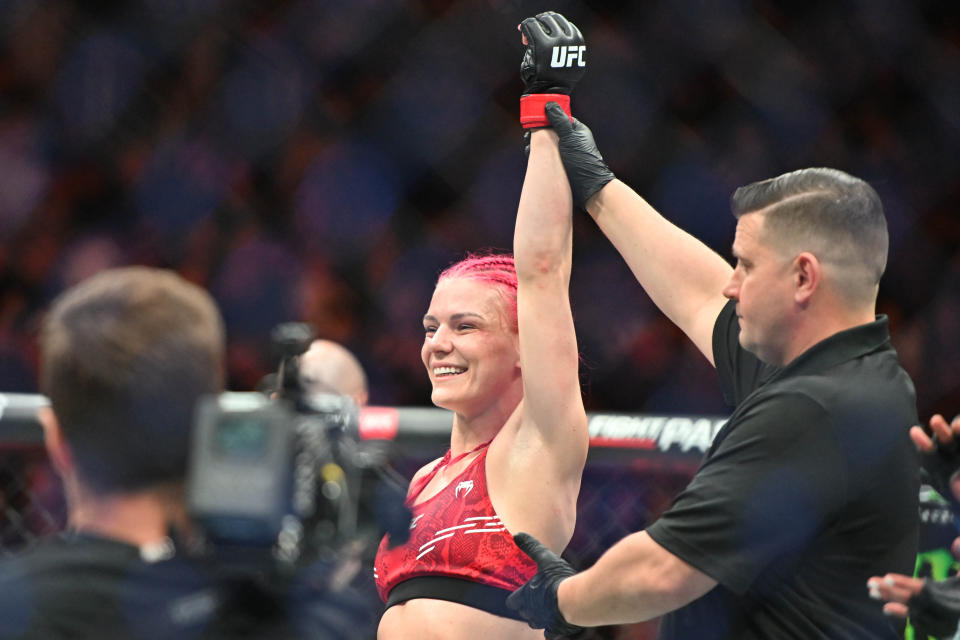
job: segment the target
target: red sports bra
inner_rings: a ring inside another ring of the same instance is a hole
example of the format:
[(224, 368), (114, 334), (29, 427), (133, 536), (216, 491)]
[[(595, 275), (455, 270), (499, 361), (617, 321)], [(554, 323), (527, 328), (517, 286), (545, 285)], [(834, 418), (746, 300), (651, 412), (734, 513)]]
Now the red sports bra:
[(437, 494), (419, 504), (412, 504), (426, 485), (447, 462), (450, 453), (410, 490), (407, 501), (412, 511), (411, 535), (406, 543), (390, 548), (387, 536), (382, 540), (375, 560), (374, 575), (379, 593), (388, 607), (415, 598), (431, 598), (457, 602), (506, 617), (518, 618), (504, 603), (505, 597), (536, 575), (536, 564), (517, 547), (491, 504), (486, 484), (485, 465), (487, 454), (487, 442), (481, 453), (468, 467)]

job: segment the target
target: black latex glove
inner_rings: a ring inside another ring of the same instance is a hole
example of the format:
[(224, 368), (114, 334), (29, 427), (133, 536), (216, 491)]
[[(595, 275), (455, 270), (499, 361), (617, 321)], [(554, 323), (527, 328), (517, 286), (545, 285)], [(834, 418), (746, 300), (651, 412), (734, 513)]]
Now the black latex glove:
[(572, 123), (560, 106), (551, 102), (545, 106), (546, 115), (559, 138), (559, 149), (564, 167), (571, 187), (574, 203), (578, 207), (585, 208), (586, 201), (615, 177), (605, 162), (597, 147), (590, 129), (576, 118)]
[(524, 94), (552, 93), (569, 95), (586, 70), (585, 48), (584, 39), (579, 29), (560, 14), (555, 12), (546, 12), (525, 19), (520, 23), (520, 28), (527, 41), (521, 66), (521, 75), (525, 88)]
[(955, 577), (941, 581), (925, 580), (922, 590), (910, 598), (907, 603), (909, 616), (918, 637), (952, 638), (956, 633), (960, 619), (960, 578)]
[(508, 607), (518, 612), (528, 623), (530, 627), (537, 629), (542, 628), (546, 630), (545, 638), (559, 638), (578, 635), (584, 628), (567, 622), (559, 611), (557, 593), (560, 582), (576, 573), (572, 566), (529, 534), (519, 533), (514, 536), (516, 545), (538, 565), (538, 572), (531, 580), (507, 597), (506, 603)]

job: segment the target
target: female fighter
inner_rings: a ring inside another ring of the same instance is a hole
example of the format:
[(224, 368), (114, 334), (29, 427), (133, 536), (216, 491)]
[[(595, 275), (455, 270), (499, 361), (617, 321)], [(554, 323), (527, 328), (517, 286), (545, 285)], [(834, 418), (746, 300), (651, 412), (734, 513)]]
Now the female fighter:
[(530, 157), (517, 213), (513, 255), (471, 256), (441, 273), (423, 321), (425, 335), (421, 356), (432, 384), (432, 402), (454, 412), (449, 452), (416, 472), (407, 495), (413, 515), (409, 542), (393, 546), (388, 538), (383, 539), (374, 565), (378, 588), (387, 605), (378, 630), (378, 640), (455, 640), (481, 638), (514, 640), (542, 638), (544, 632), (530, 628), (505, 606), (505, 597), (537, 572), (534, 563), (514, 545), (511, 534), (523, 531), (534, 535), (559, 554), (574, 531), (577, 498), (588, 446), (587, 422), (578, 381), (578, 353), (568, 293), (571, 267), (572, 197), (555, 144), (549, 144), (554, 131), (540, 128), (530, 135)]

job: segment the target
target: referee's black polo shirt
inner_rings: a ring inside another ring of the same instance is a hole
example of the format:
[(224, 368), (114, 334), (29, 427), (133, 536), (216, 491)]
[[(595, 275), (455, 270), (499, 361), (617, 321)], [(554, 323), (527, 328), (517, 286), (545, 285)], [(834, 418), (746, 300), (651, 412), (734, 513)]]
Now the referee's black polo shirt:
[(918, 535), (918, 461), (907, 431), (917, 420), (914, 388), (890, 343), (886, 318), (838, 333), (810, 348), (782, 369), (764, 365), (738, 345), (739, 325), (732, 300), (718, 316), (713, 338), (715, 361), (726, 398), (736, 409), (717, 436), (696, 476), (663, 516), (646, 530), (657, 543), (720, 583), (711, 592), (663, 618), (660, 638), (675, 640), (830, 639), (873, 639), (898, 637), (878, 602), (868, 599), (867, 578), (888, 572), (913, 573)]

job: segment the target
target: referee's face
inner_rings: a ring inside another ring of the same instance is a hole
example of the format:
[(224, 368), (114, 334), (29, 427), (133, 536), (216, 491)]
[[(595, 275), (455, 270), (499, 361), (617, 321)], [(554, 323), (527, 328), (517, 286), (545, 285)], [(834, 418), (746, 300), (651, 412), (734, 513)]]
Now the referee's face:
[(733, 254), (737, 261), (734, 271), (723, 292), (726, 297), (736, 301), (736, 311), (741, 329), (739, 338), (741, 346), (765, 362), (779, 366), (785, 364), (786, 352), (796, 319), (793, 298), (792, 260), (783, 256), (763, 241), (764, 215), (757, 213), (749, 213), (741, 216), (738, 222), (733, 247)]

